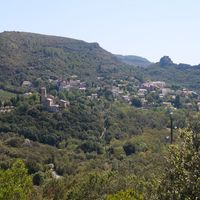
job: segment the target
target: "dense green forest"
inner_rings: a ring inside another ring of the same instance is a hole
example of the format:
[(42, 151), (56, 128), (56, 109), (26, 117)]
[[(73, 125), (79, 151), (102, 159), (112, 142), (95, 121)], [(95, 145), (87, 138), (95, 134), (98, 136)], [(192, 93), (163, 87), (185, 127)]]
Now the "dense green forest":
[[(174, 114), (174, 124), (178, 129), (188, 127), (184, 120), (188, 118), (189, 127), (196, 135), (191, 139), (193, 132), (185, 130), (181, 131), (174, 130), (174, 145), (170, 146), (167, 137), (169, 133), (170, 122), (169, 117), (169, 111), (160, 109), (144, 110), (135, 108), (121, 102), (108, 101), (104, 99), (93, 101), (87, 99), (83, 97), (74, 101), (70, 108), (57, 113), (50, 113), (44, 110), (39, 103), (39, 98), (36, 94), (28, 98), (20, 97), (11, 100), (12, 104), (16, 107), (15, 111), (1, 115), (0, 120), (1, 133), (0, 156), (0, 167), (3, 173), (18, 173), (18, 170), (26, 168), (25, 179), (30, 180), (25, 186), (11, 193), (12, 199), (16, 195), (25, 195), (26, 197), (16, 197), (28, 199), (115, 199), (119, 198), (126, 199), (173, 199), (177, 192), (174, 187), (174, 194), (168, 193), (169, 188), (173, 186), (166, 181), (176, 181), (177, 189), (180, 195), (174, 199), (182, 199), (182, 196), (187, 197), (195, 196), (199, 194), (198, 187), (199, 182), (193, 177), (199, 177), (199, 169), (197, 164), (199, 160), (199, 116), (183, 110), (177, 110)], [(15, 172), (9, 171), (13, 163), (18, 157), (22, 160), (25, 166), (20, 165)], [(8, 189), (6, 185), (3, 185), (0, 195), (4, 199)], [(189, 188), (184, 188), (180, 191), (180, 185), (187, 178)], [(170, 165), (171, 171), (165, 170), (166, 165)], [(183, 166), (177, 159), (183, 159), (181, 162), (186, 162)], [(0, 184), (3, 184), (5, 178), (1, 177)], [(177, 165), (181, 171), (181, 175), (176, 169)], [(10, 182), (13, 182), (11, 174)], [(28, 192), (23, 193), (24, 189)], [(191, 173), (186, 171), (191, 170)], [(184, 167), (187, 169), (180, 169)]]
[[(84, 159), (84, 155), (70, 154), (65, 150), (58, 151), (58, 150), (45, 147), (33, 142), (29, 146), (23, 144), (23, 138), (19, 138), (22, 145), (21, 147), (8, 147), (9, 143), (5, 138), (2, 140), (1, 149), (7, 150), (7, 154), (13, 159), (19, 156), (25, 160), (23, 157), (30, 158), (29, 162), (25, 161), (28, 167), (28, 171), (22, 161), (16, 161), (10, 169), (1, 167), (0, 174), (1, 174), (0, 183), (1, 187), (0, 192), (0, 199), (78, 199), (125, 199), (177, 199), (199, 199), (200, 192), (199, 189), (200, 183), (199, 179), (200, 173), (199, 162), (200, 158), (199, 147), (193, 145), (195, 141), (192, 137), (192, 132), (187, 130), (182, 130), (179, 137), (176, 140), (176, 144), (170, 146), (162, 145), (155, 134), (146, 134), (141, 138), (136, 137), (136, 140), (147, 141), (151, 138), (153, 138), (152, 146), (145, 150), (134, 152), (133, 155), (128, 155), (124, 158), (119, 160), (112, 157), (101, 156), (89, 155)], [(38, 161), (48, 157), (48, 152), (55, 156), (53, 163), (59, 166), (63, 162), (68, 169), (67, 173), (57, 177), (53, 176), (52, 170), (47, 163), (53, 161), (47, 160), (44, 165), (44, 169), (38, 163), (34, 163), (34, 156)], [(156, 144), (160, 146), (155, 149)], [(78, 166), (78, 170), (73, 168)], [(14, 136), (16, 142), (17, 137)]]

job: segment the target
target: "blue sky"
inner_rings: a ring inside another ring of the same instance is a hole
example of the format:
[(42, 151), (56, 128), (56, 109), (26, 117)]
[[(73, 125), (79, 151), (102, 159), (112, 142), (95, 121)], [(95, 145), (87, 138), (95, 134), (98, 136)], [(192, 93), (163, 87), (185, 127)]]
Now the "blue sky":
[(174, 62), (181, 63), (200, 64), (200, 11), (200, 0), (6, 0), (2, 0), (0, 10), (0, 32), (7, 31), (22, 31), (39, 33), (69, 37), (84, 40), (90, 42), (97, 42), (105, 49), (113, 53), (128, 55), (137, 55), (145, 57), (152, 61), (158, 61), (164, 55), (169, 55)]

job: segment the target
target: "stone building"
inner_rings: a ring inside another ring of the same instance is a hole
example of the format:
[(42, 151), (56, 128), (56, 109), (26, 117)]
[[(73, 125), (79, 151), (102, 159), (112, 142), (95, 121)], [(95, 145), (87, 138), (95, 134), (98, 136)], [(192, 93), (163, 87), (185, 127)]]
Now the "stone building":
[(61, 109), (63, 109), (69, 107), (70, 103), (68, 101), (56, 99), (53, 95), (48, 95), (46, 91), (46, 88), (44, 87), (42, 87), (40, 92), (40, 96), (41, 104), (42, 104), (44, 108), (45, 107), (47, 111), (52, 112), (57, 112)]

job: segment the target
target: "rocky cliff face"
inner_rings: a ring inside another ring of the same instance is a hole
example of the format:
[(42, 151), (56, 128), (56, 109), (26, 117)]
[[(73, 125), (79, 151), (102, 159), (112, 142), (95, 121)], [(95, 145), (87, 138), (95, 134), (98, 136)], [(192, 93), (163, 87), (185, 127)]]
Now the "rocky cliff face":
[(163, 56), (160, 60), (159, 64), (160, 62), (160, 66), (165, 67), (163, 66), (167, 66), (174, 65), (174, 64), (170, 57), (168, 56)]

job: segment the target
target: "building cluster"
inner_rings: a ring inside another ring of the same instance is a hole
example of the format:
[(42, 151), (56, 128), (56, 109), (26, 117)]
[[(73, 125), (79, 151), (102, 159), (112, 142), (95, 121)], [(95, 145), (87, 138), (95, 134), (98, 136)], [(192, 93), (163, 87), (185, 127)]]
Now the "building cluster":
[(46, 89), (47, 88), (43, 87), (41, 89), (41, 104), (48, 110), (46, 111), (53, 112), (57, 112), (61, 109), (67, 108), (70, 104), (69, 102), (64, 100), (60, 100), (56, 99), (53, 95), (48, 95), (46, 91)]
[(96, 93), (92, 93), (91, 95), (87, 96), (88, 98), (92, 100), (97, 99), (98, 99), (98, 94)]
[(78, 89), (82, 91), (85, 91), (86, 89), (86, 83), (76, 79), (71, 79), (73, 80), (57, 80), (55, 81), (57, 86), (59, 90), (60, 91), (64, 90), (69, 91), (71, 89)]
[(129, 82), (131, 81), (124, 80), (120, 80), (120, 84), (119, 85), (119, 81), (113, 80), (113, 82), (114, 86), (112, 86), (111, 91), (114, 98), (123, 100), (123, 101), (128, 103), (131, 104), (131, 100), (135, 98), (139, 99), (141, 103), (142, 107), (147, 108), (158, 106), (162, 106), (165, 108), (174, 108), (174, 103), (172, 102), (175, 102), (177, 96), (180, 96), (182, 99), (182, 106), (189, 109), (196, 109), (200, 110), (200, 96), (195, 92), (191, 90), (185, 88), (176, 90), (167, 85), (166, 82), (162, 81), (148, 81), (141, 84), (136, 84)]
[(116, 86), (113, 86), (111, 91), (113, 95), (114, 98), (116, 98), (123, 94), (125, 92), (123, 90)]
[(188, 98), (191, 97), (198, 98), (198, 94), (194, 91), (189, 90), (185, 88), (181, 89), (183, 90), (178, 90), (177, 93), (181, 96)]
[(111, 90), (112, 94), (115, 99), (120, 98), (125, 102), (127, 103), (131, 103), (129, 102), (131, 101), (129, 92), (125, 92), (122, 88), (121, 90), (122, 87), (119, 83), (118, 86), (113, 86)]
[(14, 106), (3, 106), (5, 107), (0, 107), (0, 113), (8, 113), (14, 110)]
[[(166, 108), (173, 108), (173, 106), (177, 96), (181, 97), (183, 107), (190, 109), (196, 109), (200, 110), (200, 96), (196, 92), (189, 90), (185, 88), (181, 89), (173, 89), (164, 82), (166, 81), (147, 81), (142, 84), (133, 77), (126, 77), (128, 78), (118, 80), (112, 79), (111, 82), (112, 86), (109, 90), (112, 94), (113, 98), (121, 100), (127, 103), (131, 104), (133, 99), (136, 98), (141, 102), (142, 107), (147, 108), (158, 106), (162, 106)], [(81, 90), (79, 91), (84, 91), (88, 88), (88, 92), (85, 93), (89, 99), (94, 100), (100, 97), (98, 92), (101, 88), (101, 86), (96, 86), (95, 90), (90, 91), (85, 82), (81, 82), (75, 74), (66, 80), (60, 79), (54, 80), (49, 78), (49, 82), (55, 84), (57, 87), (58, 91), (68, 91), (72, 89)], [(46, 88), (41, 88), (41, 103), (48, 111), (52, 112), (56, 112), (63, 108), (69, 107), (69, 101), (59, 100), (53, 96), (46, 93)], [(30, 87), (32, 83), (29, 81), (24, 81), (22, 84), (23, 86)], [(30, 96), (32, 93), (25, 93), (24, 96)], [(98, 77), (98, 80), (103, 80), (103, 77)]]
[(32, 82), (27, 80), (26, 80), (22, 82), (21, 86), (24, 87), (31, 87), (32, 86)]
[(200, 100), (200, 96), (195, 92), (187, 89), (185, 88), (177, 90), (174, 90), (169, 87), (167, 87), (166, 83), (163, 81), (156, 81), (152, 82), (148, 81), (148, 82), (142, 84), (138, 91), (137, 96), (142, 99), (141, 100), (141, 101), (146, 103), (144, 104), (148, 106), (150, 105), (148, 101), (144, 98), (150, 93), (157, 93), (159, 97), (160, 101), (160, 104), (164, 106), (166, 108), (173, 108), (173, 106), (171, 102), (175, 100), (177, 95), (187, 100), (188, 98), (188, 102), (186, 103), (185, 101), (184, 106), (185, 107), (189, 109), (193, 109), (195, 105), (191, 102), (189, 101), (192, 99), (196, 99), (198, 108), (200, 111), (200, 103), (197, 102)]
[(141, 85), (141, 88), (150, 90), (161, 89), (165, 88), (166, 87), (166, 83), (163, 81), (148, 81), (144, 83)]

